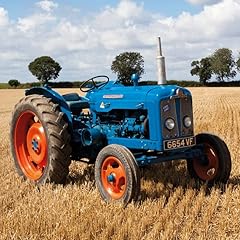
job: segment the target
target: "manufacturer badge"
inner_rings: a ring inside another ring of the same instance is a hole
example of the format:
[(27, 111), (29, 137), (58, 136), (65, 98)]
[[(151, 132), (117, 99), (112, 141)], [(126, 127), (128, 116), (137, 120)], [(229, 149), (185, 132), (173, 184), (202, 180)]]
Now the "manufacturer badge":
[(166, 112), (170, 110), (170, 106), (168, 104), (164, 106), (163, 107), (163, 112)]
[(111, 94), (109, 95), (103, 95), (103, 98), (106, 99), (121, 99), (125, 96), (122, 94)]

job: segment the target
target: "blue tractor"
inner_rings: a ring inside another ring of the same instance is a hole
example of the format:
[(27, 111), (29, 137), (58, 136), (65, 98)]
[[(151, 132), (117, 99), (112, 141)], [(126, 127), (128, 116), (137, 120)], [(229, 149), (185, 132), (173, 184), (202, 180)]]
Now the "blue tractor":
[(231, 167), (231, 159), (229, 151), (224, 141), (214, 135), (203, 133), (194, 136), (192, 104), (192, 97), (190, 91), (179, 86), (171, 85), (138, 86), (138, 76), (133, 76), (134, 86), (124, 86), (118, 82), (109, 81), (108, 76), (99, 76), (91, 78), (82, 84), (81, 90), (87, 94), (83, 97), (76, 93), (61, 95), (48, 86), (26, 90), (26, 95), (15, 107), (12, 118), (11, 127), (11, 140), (12, 152), (17, 172), (22, 176), (39, 184), (43, 184), (48, 182), (63, 183), (68, 175), (71, 160), (84, 160), (95, 164), (95, 178), (97, 187), (103, 199), (108, 202), (114, 201), (126, 204), (133, 200), (137, 200), (140, 192), (140, 176), (139, 167), (171, 160), (186, 159), (188, 171), (191, 177), (206, 182), (211, 185), (215, 183), (226, 183), (229, 178)]

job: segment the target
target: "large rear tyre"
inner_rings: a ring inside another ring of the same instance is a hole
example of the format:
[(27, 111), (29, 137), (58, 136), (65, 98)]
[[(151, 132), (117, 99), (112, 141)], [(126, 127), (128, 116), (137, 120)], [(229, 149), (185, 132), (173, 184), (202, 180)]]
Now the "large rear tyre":
[(107, 202), (121, 202), (124, 206), (133, 200), (137, 200), (139, 195), (140, 189), (140, 173), (139, 168), (133, 155), (127, 148), (120, 145), (115, 144), (111, 144), (102, 149), (99, 153), (96, 160), (95, 167), (95, 178), (97, 187), (100, 193), (102, 198)]
[(211, 185), (215, 183), (223, 183), (225, 184), (228, 180), (230, 175), (231, 169), (231, 158), (230, 153), (227, 146), (224, 141), (215, 135), (202, 133), (196, 136), (196, 140), (197, 144), (201, 145), (204, 152), (204, 158), (202, 159), (194, 158), (196, 159), (191, 159), (187, 161), (187, 166), (190, 176), (196, 179), (199, 179)]
[(68, 131), (68, 124), (64, 119), (64, 115), (60, 110), (58, 105), (53, 103), (51, 100), (41, 95), (31, 95), (21, 99), (19, 103), (15, 106), (12, 117), (10, 132), (11, 149), (15, 164), (18, 174), (26, 179), (29, 179), (39, 184), (50, 182), (59, 183), (64, 183), (69, 171), (71, 147), (70, 146), (70, 135)]

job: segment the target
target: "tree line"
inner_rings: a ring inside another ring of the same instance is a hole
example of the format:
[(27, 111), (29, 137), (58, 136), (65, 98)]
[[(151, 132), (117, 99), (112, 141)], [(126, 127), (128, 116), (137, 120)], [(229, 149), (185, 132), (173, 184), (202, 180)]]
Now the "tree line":
[[(144, 72), (144, 62), (143, 58), (140, 53), (136, 52), (125, 52), (116, 56), (112, 62), (111, 69), (113, 73), (117, 74), (118, 80), (121, 83), (125, 85), (131, 85), (131, 74), (138, 74), (139, 78)], [(42, 85), (49, 84), (49, 80), (57, 79), (62, 68), (58, 62), (57, 62), (49, 56), (42, 56), (37, 58), (28, 65), (29, 71), (39, 80)], [(17, 79), (12, 79), (7, 82), (12, 87), (17, 87), (21, 84)]]
[[(221, 48), (216, 50), (213, 54), (207, 57), (197, 60), (192, 61), (191, 66), (192, 68), (190, 72), (193, 77), (195, 75), (199, 77), (200, 85), (205, 85), (209, 83), (213, 76), (215, 76), (218, 82), (222, 83), (227, 80), (232, 79), (237, 75), (237, 71), (240, 71), (240, 52), (238, 59), (234, 60), (233, 54), (231, 50), (227, 48)], [(137, 74), (140, 78), (144, 71), (144, 60), (141, 54), (137, 52), (123, 52), (115, 57), (115, 58), (112, 62), (111, 69), (117, 76), (118, 81), (124, 85), (132, 85), (131, 76), (133, 74)], [(57, 79), (62, 68), (58, 62), (57, 62), (49, 56), (41, 56), (32, 61), (28, 66), (29, 71), (39, 80), (41, 85), (47, 84), (51, 80)], [(17, 79), (12, 79), (8, 81), (9, 85), (13, 87), (17, 87), (21, 84)], [(153, 81), (150, 83), (146, 82), (144, 83), (148, 84), (157, 83)], [(171, 84), (171, 80), (167, 82)], [(63, 86), (67, 82), (64, 82)]]
[(227, 48), (222, 48), (215, 50), (215, 52), (211, 55), (200, 60), (196, 60), (191, 63), (192, 68), (190, 72), (192, 76), (197, 75), (201, 84), (206, 85), (213, 76), (215, 76), (217, 81), (219, 82), (223, 82), (228, 81), (236, 76), (238, 70), (240, 73), (240, 56), (235, 60), (233, 56), (232, 50), (231, 50)]

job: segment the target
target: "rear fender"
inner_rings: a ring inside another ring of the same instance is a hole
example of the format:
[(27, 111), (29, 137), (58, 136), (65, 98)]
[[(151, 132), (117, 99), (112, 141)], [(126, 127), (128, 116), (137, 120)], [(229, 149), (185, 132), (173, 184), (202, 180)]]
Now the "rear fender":
[(42, 95), (48, 98), (49, 98), (55, 103), (59, 105), (60, 109), (65, 115), (67, 118), (68, 123), (72, 130), (72, 116), (69, 107), (63, 97), (58, 93), (48, 86), (43, 86), (45, 87), (34, 87), (25, 91), (25, 94), (26, 96), (34, 94)]

